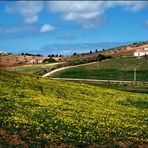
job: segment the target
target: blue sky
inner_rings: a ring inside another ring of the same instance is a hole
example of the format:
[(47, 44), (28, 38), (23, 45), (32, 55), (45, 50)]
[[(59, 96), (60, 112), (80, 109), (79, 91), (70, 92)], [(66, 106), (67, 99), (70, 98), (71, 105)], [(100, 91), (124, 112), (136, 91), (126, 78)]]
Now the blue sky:
[(74, 52), (86, 52), (92, 50), (112, 47), (117, 46), (131, 42), (140, 41), (148, 41), (148, 1), (0, 1), (0, 50), (3, 50), (14, 53), (27, 52), (34, 53), (38, 53), (46, 55), (49, 54), (71, 54)]

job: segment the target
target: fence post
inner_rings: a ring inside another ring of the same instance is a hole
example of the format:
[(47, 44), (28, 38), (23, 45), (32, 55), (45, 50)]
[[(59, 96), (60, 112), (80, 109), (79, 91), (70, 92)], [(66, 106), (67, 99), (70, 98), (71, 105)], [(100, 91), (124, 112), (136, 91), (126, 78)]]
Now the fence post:
[(134, 81), (136, 81), (136, 67), (134, 67)]

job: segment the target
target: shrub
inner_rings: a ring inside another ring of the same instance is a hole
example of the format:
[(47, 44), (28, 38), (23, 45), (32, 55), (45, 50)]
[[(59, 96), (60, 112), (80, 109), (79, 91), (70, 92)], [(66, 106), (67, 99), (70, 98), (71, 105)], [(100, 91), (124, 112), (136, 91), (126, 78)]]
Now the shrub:
[(44, 58), (43, 63), (51, 63), (56, 62), (56, 60), (52, 58), (48, 58), (50, 59), (45, 59)]

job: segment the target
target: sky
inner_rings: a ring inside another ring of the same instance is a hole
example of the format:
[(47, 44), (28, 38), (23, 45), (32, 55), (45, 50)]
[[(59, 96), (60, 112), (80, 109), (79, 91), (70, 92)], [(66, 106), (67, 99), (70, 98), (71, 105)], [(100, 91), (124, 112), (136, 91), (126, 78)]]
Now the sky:
[(29, 53), (37, 53), (45, 55), (52, 54), (58, 54), (67, 55), (71, 54), (75, 52), (79, 53), (86, 52), (97, 49), (101, 50), (105, 48), (109, 48), (118, 46), (133, 42), (144, 41), (148, 41), (148, 1), (0, 1), (0, 50), (9, 52), (14, 53), (28, 52)]

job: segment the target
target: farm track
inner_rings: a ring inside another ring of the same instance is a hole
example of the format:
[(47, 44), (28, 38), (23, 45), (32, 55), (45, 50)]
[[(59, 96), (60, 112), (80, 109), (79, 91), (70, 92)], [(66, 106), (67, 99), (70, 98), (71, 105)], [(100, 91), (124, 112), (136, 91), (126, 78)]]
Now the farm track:
[(50, 78), (54, 80), (58, 80), (71, 81), (81, 81), (94, 82), (106, 82), (119, 83), (137, 83), (148, 84), (148, 82), (145, 82), (141, 81), (143, 82), (139, 81), (128, 81), (114, 80), (105, 80), (91, 79), (84, 79), (70, 78)]
[[(72, 81), (81, 81), (85, 82), (83, 81), (88, 82), (104, 82), (119, 83), (126, 83), (124, 84), (129, 83), (137, 83), (148, 84), (148, 82), (140, 81), (129, 81), (115, 80), (106, 80), (92, 79), (86, 79), (72, 78), (49, 78), (52, 79), (57, 80)], [(42, 77), (48, 77), (57, 72), (67, 69), (81, 66), (94, 64), (99, 62), (93, 62), (91, 63), (80, 64), (78, 65), (72, 66), (62, 67), (49, 72), (43, 75)]]
[(73, 66), (62, 67), (49, 72), (43, 75), (42, 77), (46, 77), (50, 76), (54, 73), (67, 69), (71, 68), (76, 67), (87, 65), (89, 65), (94, 64), (99, 62), (90, 62), (92, 63), (81, 64)]

